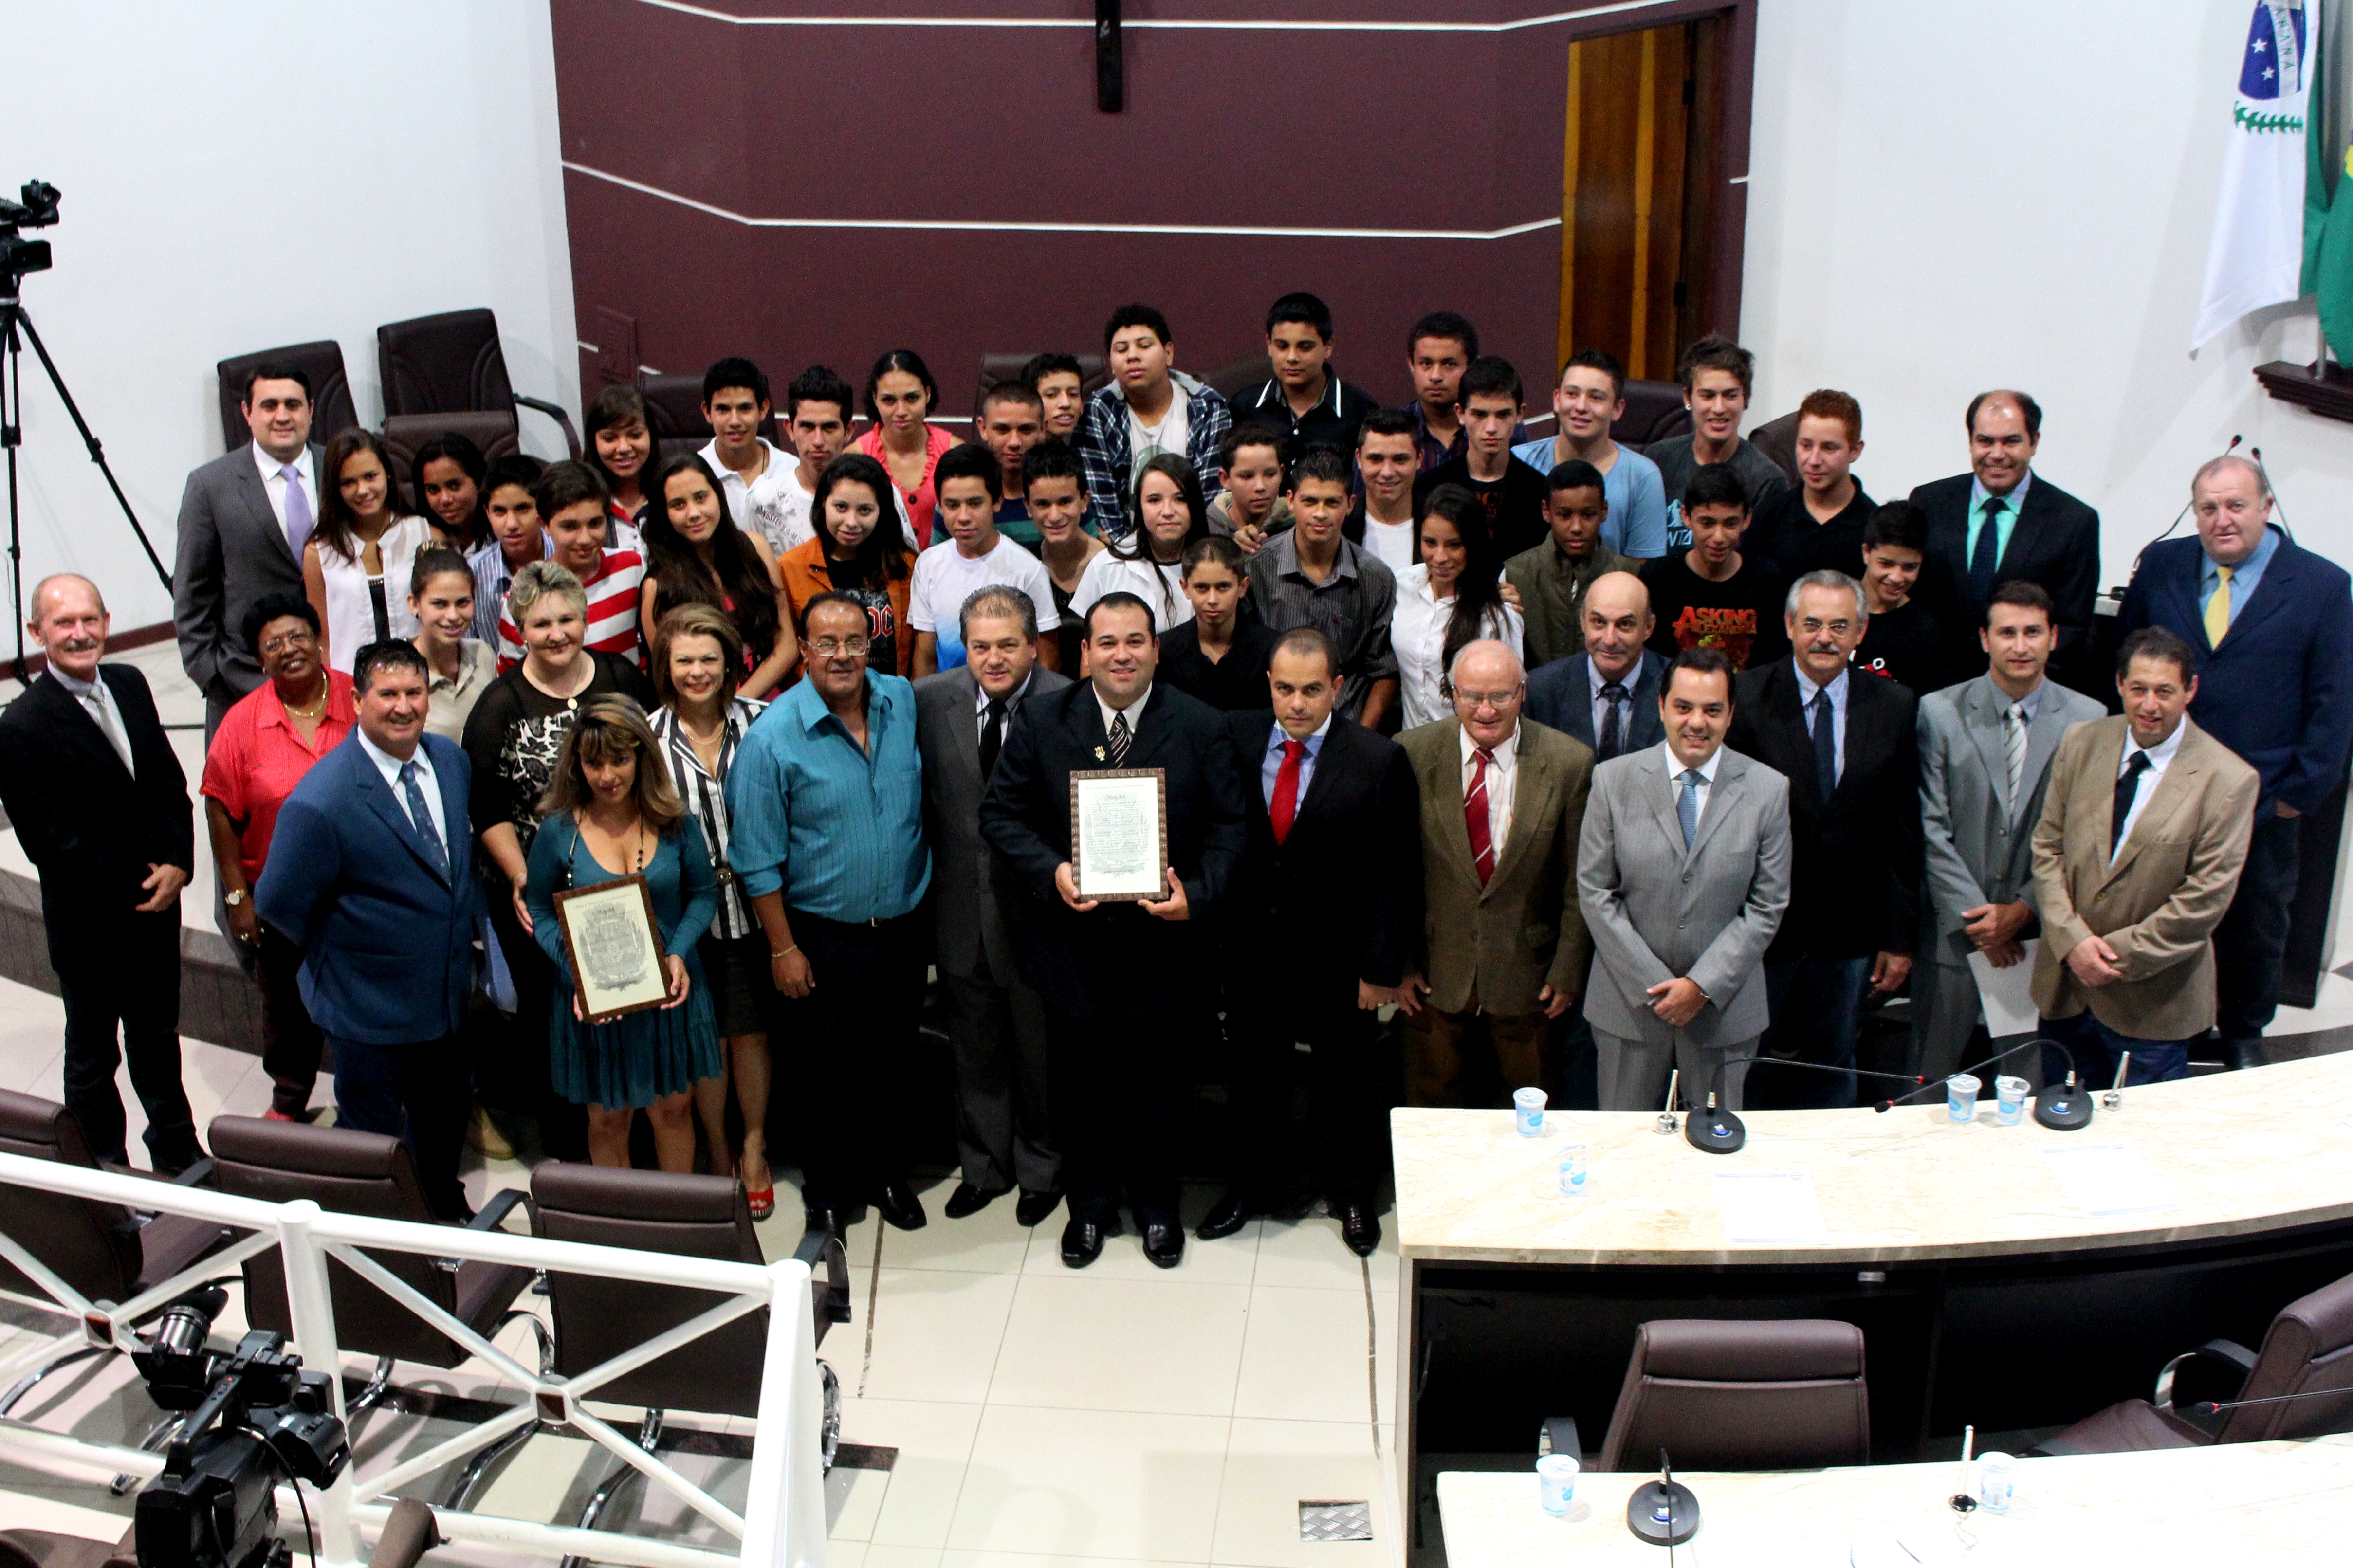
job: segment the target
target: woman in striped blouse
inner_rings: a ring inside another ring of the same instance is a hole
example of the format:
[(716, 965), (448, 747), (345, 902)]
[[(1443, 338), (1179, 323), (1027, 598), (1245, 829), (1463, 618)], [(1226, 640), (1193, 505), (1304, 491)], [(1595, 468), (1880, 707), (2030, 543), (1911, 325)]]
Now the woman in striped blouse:
[[(711, 1147), (714, 1170), (733, 1167), (744, 1184), (753, 1218), (765, 1220), (773, 1213), (776, 1197), (764, 1140), (771, 1074), (765, 1027), (775, 1001), (766, 942), (729, 863), (729, 823), (723, 786), (744, 733), (765, 705), (736, 693), (744, 658), (744, 642), (733, 618), (712, 605), (687, 604), (670, 610), (654, 629), (651, 672), (662, 705), (651, 717), (652, 728), (683, 804), (700, 826), (718, 878), (720, 908), (698, 949), (729, 1068), (725, 1075), (695, 1085), (696, 1106)], [(725, 1124), (727, 1091), (731, 1078), (741, 1107), (744, 1140), (740, 1163), (731, 1160)]]

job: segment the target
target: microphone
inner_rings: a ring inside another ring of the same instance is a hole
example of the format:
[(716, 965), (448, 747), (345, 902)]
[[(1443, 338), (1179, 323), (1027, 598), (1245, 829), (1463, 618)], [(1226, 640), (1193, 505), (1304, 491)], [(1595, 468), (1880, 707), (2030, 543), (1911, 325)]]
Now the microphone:
[[(2073, 1131), (2088, 1125), (2094, 1116), (2091, 1091), (2080, 1082), (2079, 1065), (2071, 1047), (2062, 1042), (2038, 1037), (2014, 1045), (1958, 1072), (1974, 1074), (1978, 1068), (1993, 1066), (2021, 1050), (2042, 1046), (2060, 1049), (2071, 1064), (2063, 1087), (2054, 1089), (2048, 1085), (2034, 1100), (2031, 1115), (2040, 1125), (2053, 1131)], [(1874, 1109), (1883, 1114), (1923, 1091), (1916, 1089), (1879, 1103)]]
[[(2133, 564), (2127, 574), (2127, 584), (2137, 574), (2142, 556), (2149, 546), (2169, 536), (2189, 514), (2195, 503), (2194, 499), (2187, 502), (2166, 530), (2137, 552)], [(2242, 442), (2243, 435), (2234, 434), (2221, 457), (2227, 457), (2232, 454)], [(2260, 469), (2261, 466), (2260, 447), (2251, 448)], [(2265, 484), (2270, 483), (2266, 472)]]
[[(1685, 1118), (1685, 1138), (1694, 1147), (1711, 1153), (1730, 1154), (1745, 1146), (1746, 1129), (1738, 1115), (1721, 1103), (1725, 1071), (1735, 1063), (1728, 1060), (1718, 1065), (1713, 1076), (1704, 1108), (1693, 1110)], [(1770, 1065), (1917, 1084), (1925, 1081), (1916, 1075), (1904, 1075), (1831, 1066), (1788, 1058), (1763, 1057), (1744, 1059), (1742, 1066)]]
[(1628, 1500), (1626, 1517), (1629, 1530), (1637, 1537), (1650, 1543), (1672, 1548), (1691, 1539), (1701, 1527), (1700, 1503), (1689, 1488), (1673, 1480), (1665, 1449), (1660, 1449), (1661, 1478), (1636, 1488)]
[(2263, 479), (2266, 489), (2270, 491), (2274, 509), (2283, 531), (2291, 543), (2295, 542), (2284, 517), (2284, 508), (2280, 503), (2277, 490), (2272, 484), (2260, 447), (2251, 447), (2250, 451)]
[(2205, 1401), (2196, 1402), (2190, 1409), (2200, 1414), (2212, 1415), (2238, 1408), (2324, 1397), (2353, 1399), (2353, 1386), (2304, 1391), (2287, 1394), (2225, 1402)]

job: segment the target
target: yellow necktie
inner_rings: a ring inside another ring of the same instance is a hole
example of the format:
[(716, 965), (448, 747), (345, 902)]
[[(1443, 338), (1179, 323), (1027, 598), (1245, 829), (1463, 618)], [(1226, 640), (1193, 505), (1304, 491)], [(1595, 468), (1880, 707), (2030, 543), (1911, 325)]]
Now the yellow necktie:
[(2217, 565), (2218, 585), (2208, 602), (2204, 614), (2204, 626), (2211, 648), (2218, 647), (2229, 629), (2231, 621), (2232, 568)]

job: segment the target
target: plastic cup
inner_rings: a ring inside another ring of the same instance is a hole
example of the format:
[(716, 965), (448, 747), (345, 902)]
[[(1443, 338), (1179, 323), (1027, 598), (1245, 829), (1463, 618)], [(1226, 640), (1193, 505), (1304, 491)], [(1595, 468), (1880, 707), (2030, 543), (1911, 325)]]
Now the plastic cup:
[(1513, 1097), (1516, 1131), (1522, 1136), (1532, 1138), (1540, 1136), (1544, 1131), (1546, 1094), (1542, 1089), (1523, 1088), (1514, 1090)]
[(1579, 1468), (1577, 1458), (1556, 1453), (1545, 1456), (1536, 1461), (1540, 1504), (1544, 1510), (1552, 1515), (1566, 1516), (1573, 1504), (1575, 1486)]
[(2015, 1462), (2011, 1456), (1999, 1452), (1988, 1452), (1978, 1457), (1979, 1503), (1989, 1512), (2001, 1514), (2009, 1512), (2016, 1498), (2016, 1476)]
[(1972, 1074), (1954, 1074), (1947, 1079), (1948, 1120), (1957, 1124), (1974, 1121), (1981, 1081)]
[(1558, 1186), (1562, 1195), (1575, 1197), (1584, 1196), (1588, 1188), (1588, 1145), (1580, 1142), (1564, 1144), (1556, 1151)]
[(2031, 1087), (2026, 1079), (2005, 1075), (1997, 1078), (1997, 1123), (2002, 1126), (2018, 1126), (2023, 1120), (2026, 1101)]

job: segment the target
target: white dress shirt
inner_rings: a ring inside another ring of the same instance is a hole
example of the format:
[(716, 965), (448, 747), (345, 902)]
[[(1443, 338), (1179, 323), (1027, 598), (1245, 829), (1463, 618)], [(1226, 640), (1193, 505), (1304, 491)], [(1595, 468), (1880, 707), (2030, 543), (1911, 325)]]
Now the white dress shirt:
[[(1486, 788), (1491, 844), (1499, 860), (1510, 837), (1515, 793), (1518, 728), (1516, 723), (1511, 734), (1491, 750), (1493, 759), (1486, 771)], [(1476, 773), (1475, 755), (1478, 747), (1466, 726), (1458, 731), (1461, 786), (1466, 802)]]
[[(442, 845), (445, 858), (454, 863), (445, 816), (444, 805), (429, 754), (421, 739), (412, 758), (417, 768), (417, 782), (425, 798), (433, 830)], [(384, 778), (405, 814), (409, 809), (406, 793), (399, 780), (404, 763), (380, 748), (363, 731), (355, 727), (353, 733)]]
[[(270, 507), (281, 530), (286, 527), (286, 506), (285, 492), (288, 480), (281, 471), (285, 466), (264, 451), (257, 441), (249, 447), (259, 471)], [(292, 461), (310, 507), (310, 514), (314, 526), (319, 514), (319, 495), (311, 450), (307, 445)]]
[(48, 672), (74, 697), (114, 747), (127, 770), (135, 776), (135, 767), (122, 715), (102, 677), (97, 680), (85, 682), (51, 665)]
[[(1453, 594), (1441, 600), (1432, 596), (1427, 563), (1417, 563), (1396, 574), (1396, 591), (1391, 626), (1392, 648), (1398, 670), (1405, 729), (1455, 716), (1452, 704), (1441, 695), (1443, 647), (1455, 605)], [(1500, 603), (1482, 616), (1481, 637), (1504, 642), (1517, 657), (1523, 649), (1521, 612)]]
[(1114, 709), (1103, 700), (1099, 687), (1093, 690), (1106, 735), (1110, 732), (1116, 716), (1124, 711), (1127, 717), (1131, 747), (1140, 733), (1140, 722), (1152, 694), (1153, 687), (1149, 684), (1125, 710)]
[[(988, 725), (988, 708), (994, 700), (976, 677), (976, 703), (975, 710), (976, 739), (985, 739)], [(1018, 714), (1035, 683), (1035, 668), (1006, 699), (1008, 734), (1012, 721)], [(1131, 719), (1131, 728), (1136, 720)], [(1106, 718), (1106, 731), (1110, 723)]]
[[(1694, 820), (1694, 836), (1705, 820), (1705, 814), (1724, 751), (1720, 744), (1697, 769), (1702, 778), (1696, 791), (1696, 811)], [(1662, 742), (1662, 750), (1668, 773), (1671, 808), (1678, 806), (1683, 785), (1683, 774), (1688, 767), (1675, 753), (1671, 744)]]
[(2146, 754), (2149, 765), (2141, 777), (2121, 831), (2116, 834), (2116, 849), (2112, 852), (2111, 864), (2119, 856), (2180, 746), (2187, 726), (2186, 718), (2177, 723), (2171, 734), (2154, 747), (2141, 748), (2126, 728), (2126, 742), (2116, 776), (2120, 780), (2135, 754)]

